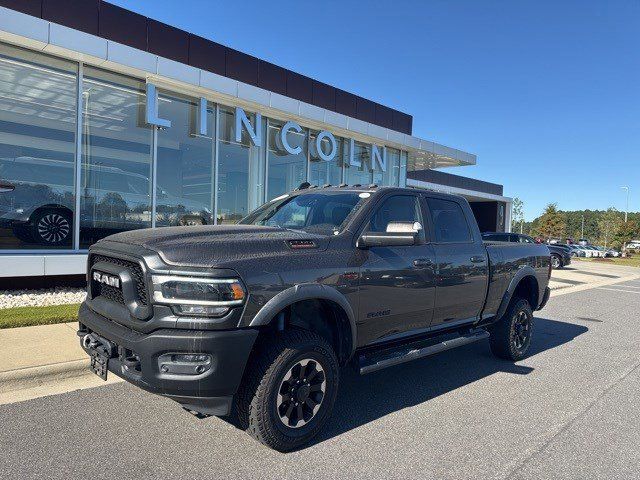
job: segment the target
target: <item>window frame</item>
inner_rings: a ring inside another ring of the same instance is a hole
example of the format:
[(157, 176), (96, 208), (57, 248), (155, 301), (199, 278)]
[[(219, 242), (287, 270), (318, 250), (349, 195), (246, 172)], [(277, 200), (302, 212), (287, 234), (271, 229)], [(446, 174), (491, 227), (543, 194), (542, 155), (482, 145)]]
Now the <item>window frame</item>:
[[(474, 244), (475, 242), (473, 231), (469, 224), (464, 206), (456, 199), (444, 199), (434, 195), (422, 194), (424, 201), (427, 208), (430, 225), (430, 230), (432, 233), (432, 243), (436, 245), (466, 244)], [(459, 207), (463, 216), (469, 235), (469, 241), (438, 241), (436, 235), (435, 222), (434, 224), (429, 203), (429, 199), (449, 202), (453, 203)]]

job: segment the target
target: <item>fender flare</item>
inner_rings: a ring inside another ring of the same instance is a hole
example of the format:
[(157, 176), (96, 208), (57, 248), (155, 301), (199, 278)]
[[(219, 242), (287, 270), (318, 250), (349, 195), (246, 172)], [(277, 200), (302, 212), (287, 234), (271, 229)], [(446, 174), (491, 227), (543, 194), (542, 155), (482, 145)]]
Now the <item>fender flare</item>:
[[(512, 279), (506, 291), (503, 296), (501, 303), (495, 316), (496, 319), (500, 319), (504, 314), (519, 283), (526, 277), (532, 276), (537, 285), (538, 283), (535, 270), (531, 266), (527, 265), (519, 269)], [(530, 305), (533, 310), (537, 310), (537, 305)], [(536, 296), (539, 296), (539, 292), (536, 292)]]
[(354, 353), (357, 343), (357, 332), (356, 328), (355, 315), (351, 306), (343, 294), (336, 289), (326, 285), (314, 283), (304, 283), (290, 287), (279, 293), (269, 300), (252, 319), (249, 325), (251, 327), (263, 326), (269, 324), (276, 315), (282, 310), (288, 306), (300, 301), (307, 300), (326, 300), (331, 301), (339, 305), (345, 312), (348, 319), (351, 336), (350, 356)]

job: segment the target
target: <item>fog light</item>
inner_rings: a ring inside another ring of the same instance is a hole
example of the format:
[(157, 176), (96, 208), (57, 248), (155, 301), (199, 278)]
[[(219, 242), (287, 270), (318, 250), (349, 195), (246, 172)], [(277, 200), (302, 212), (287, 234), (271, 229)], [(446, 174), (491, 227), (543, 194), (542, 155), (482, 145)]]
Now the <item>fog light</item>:
[(169, 353), (161, 355), (158, 359), (159, 368), (161, 372), (174, 375), (199, 375), (209, 371), (212, 367), (213, 360), (212, 355), (199, 353)]
[(198, 316), (216, 317), (220, 317), (228, 313), (230, 309), (227, 307), (214, 306), (198, 305), (175, 305), (174, 308), (177, 314), (181, 315)]

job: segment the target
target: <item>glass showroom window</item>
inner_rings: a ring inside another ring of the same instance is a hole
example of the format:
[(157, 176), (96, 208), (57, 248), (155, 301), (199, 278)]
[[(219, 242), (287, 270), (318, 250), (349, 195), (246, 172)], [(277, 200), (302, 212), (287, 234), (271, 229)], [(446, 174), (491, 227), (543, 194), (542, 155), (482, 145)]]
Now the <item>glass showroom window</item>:
[(408, 154), (406, 151), (401, 151), (400, 157), (399, 178), (399, 187), (406, 187), (407, 172)]
[[(386, 171), (382, 171), (377, 163), (373, 173), (373, 183), (386, 186), (399, 186), (400, 162), (400, 151), (392, 148), (386, 148)], [(383, 154), (383, 147), (378, 147), (381, 157)]]
[[(217, 182), (218, 188), (216, 209), (217, 223), (236, 223), (251, 211), (263, 203), (264, 191), (264, 164), (261, 160), (261, 148), (254, 146), (251, 142), (249, 134), (243, 129), (240, 143), (235, 141), (235, 115), (234, 110), (221, 107), (219, 111)], [(255, 124), (255, 115), (247, 114), (253, 127), (261, 134), (264, 126)]]
[[(330, 161), (326, 161), (321, 158), (317, 151), (316, 139), (318, 132), (312, 132), (310, 138), (310, 157), (309, 184), (321, 186), (326, 184), (339, 185), (342, 181), (342, 169), (344, 158), (343, 151), (343, 138), (335, 137), (335, 157)], [(332, 147), (330, 140), (326, 137), (321, 139), (321, 147), (324, 154), (330, 154)]]
[(359, 184), (364, 185), (368, 185), (372, 183), (371, 145), (363, 144), (364, 143), (354, 142), (354, 146), (353, 159), (355, 163), (360, 163), (360, 166), (352, 165), (348, 162), (346, 162), (345, 177), (345, 183), (352, 185)]
[(210, 109), (206, 114), (207, 135), (202, 136), (197, 133), (198, 104), (194, 100), (183, 97), (164, 95), (159, 96), (159, 117), (171, 121), (171, 127), (158, 130), (156, 186), (156, 226), (213, 224), (212, 203), (213, 142), (214, 114)]
[(82, 170), (80, 190), (81, 200), (81, 222), (80, 227), (81, 245), (84, 249), (96, 241), (112, 233), (151, 226), (151, 166), (153, 129), (144, 124), (144, 108), (146, 101), (143, 82), (123, 76), (85, 66), (83, 82), (82, 105), (83, 124), (82, 129)]
[[(306, 180), (307, 172), (307, 130), (302, 128), (299, 132), (294, 129), (286, 129), (284, 139), (282, 132), (283, 122), (268, 120), (268, 159), (267, 201), (287, 192), (293, 190)], [(298, 153), (289, 153), (293, 151)]]
[(0, 164), (0, 182), (3, 186), (0, 190), (0, 249), (71, 248), (73, 238), (74, 182), (77, 82), (77, 66), (72, 63), (0, 44)]

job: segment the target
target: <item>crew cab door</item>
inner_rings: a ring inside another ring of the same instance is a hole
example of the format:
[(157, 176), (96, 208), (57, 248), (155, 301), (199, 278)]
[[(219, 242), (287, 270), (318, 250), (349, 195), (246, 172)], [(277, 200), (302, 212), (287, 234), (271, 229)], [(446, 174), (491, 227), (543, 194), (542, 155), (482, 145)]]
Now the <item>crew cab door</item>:
[(422, 215), (422, 202), (417, 194), (393, 194), (380, 200), (360, 234), (386, 232), (390, 222), (405, 222), (418, 223), (416, 245), (402, 246), (372, 247), (362, 250), (362, 261), (360, 272), (358, 335), (359, 346), (385, 340), (412, 330), (428, 327), (431, 321), (434, 305), (435, 282), (434, 271), (435, 254), (425, 229), (425, 220)]
[(451, 322), (473, 320), (480, 314), (485, 300), (488, 281), (488, 256), (476, 225), (470, 225), (471, 212), (469, 206), (462, 202), (427, 196), (427, 204), (433, 232), (433, 246), (436, 258), (436, 298), (432, 326), (437, 326)]

